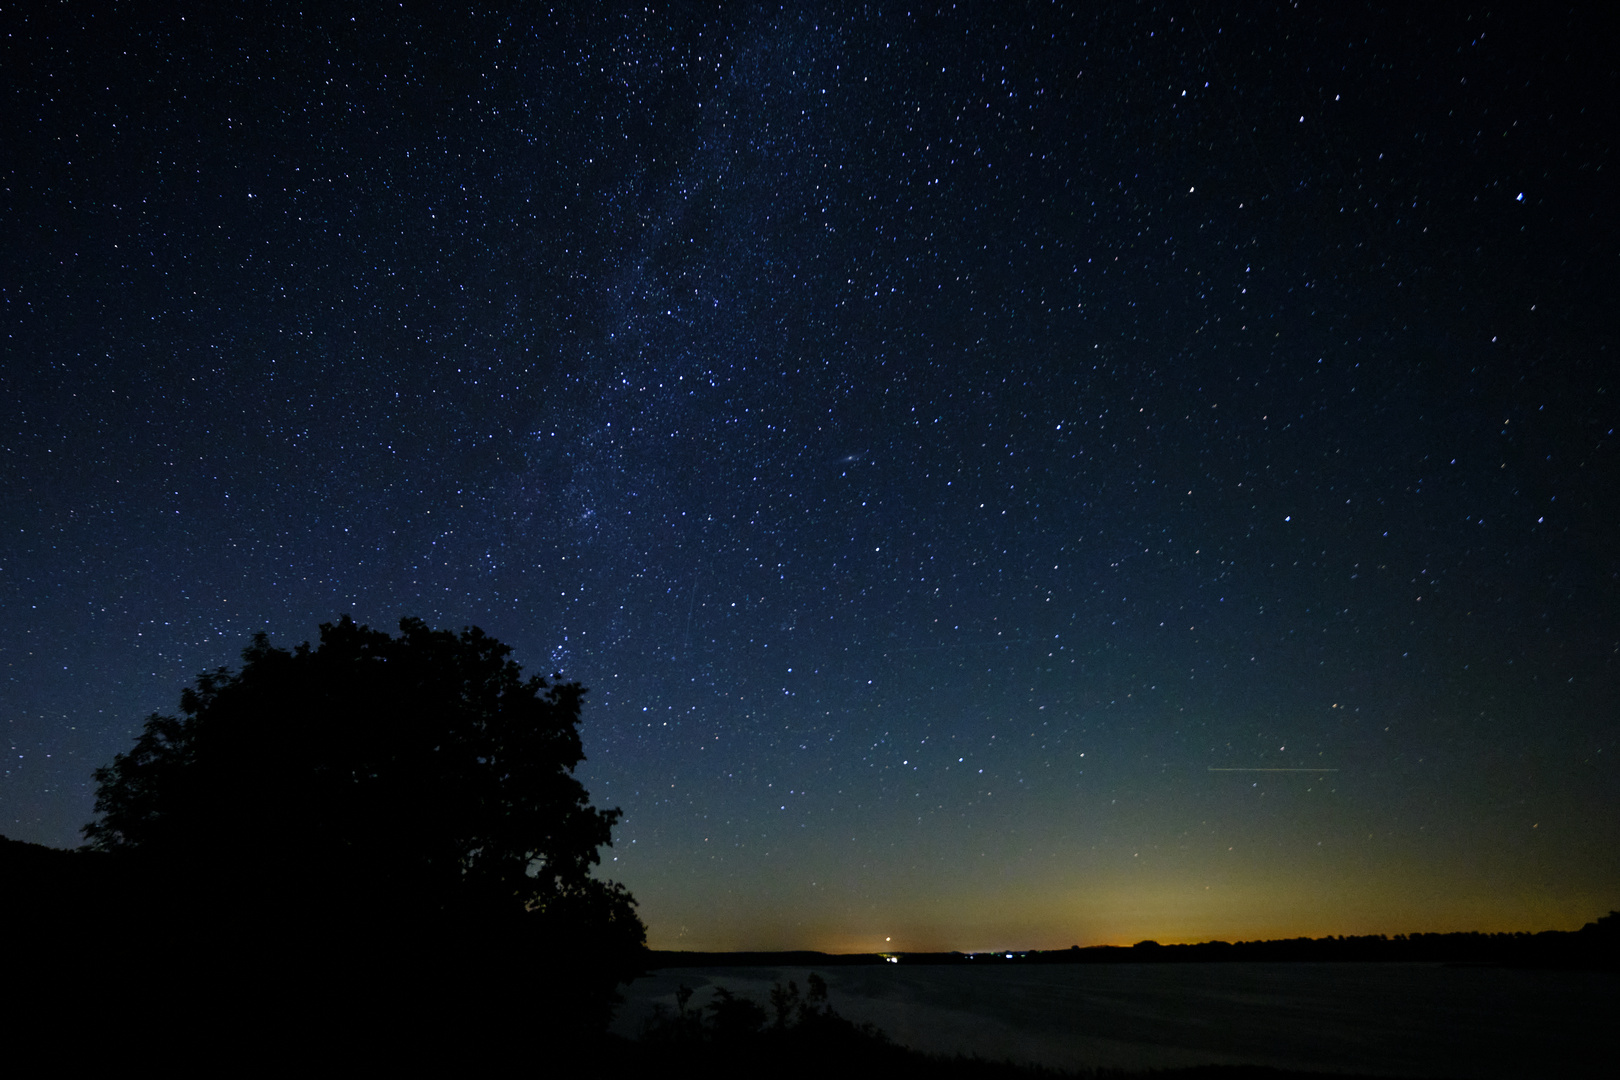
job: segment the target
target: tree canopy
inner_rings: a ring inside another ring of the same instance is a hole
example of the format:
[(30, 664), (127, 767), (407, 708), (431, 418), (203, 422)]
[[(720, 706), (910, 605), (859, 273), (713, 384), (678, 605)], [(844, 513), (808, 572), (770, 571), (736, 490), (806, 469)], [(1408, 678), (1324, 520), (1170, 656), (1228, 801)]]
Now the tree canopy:
[(231, 923), (234, 935), (326, 942), (362, 939), (412, 950), (476, 951), (549, 964), (564, 956), (589, 967), (607, 988), (636, 973), (645, 935), (625, 888), (592, 875), (621, 811), (595, 809), (573, 771), (584, 758), (578, 728), (583, 687), (523, 677), (507, 646), (473, 627), (457, 635), (405, 618), (396, 638), (345, 619), (320, 626), (320, 643), (287, 651), (256, 635), (237, 671), (219, 668), (182, 693), (179, 715), (152, 714), (133, 748), (97, 772), (96, 819), (83, 830), (90, 844), (164, 882), (165, 901), (185, 907), (189, 922)]

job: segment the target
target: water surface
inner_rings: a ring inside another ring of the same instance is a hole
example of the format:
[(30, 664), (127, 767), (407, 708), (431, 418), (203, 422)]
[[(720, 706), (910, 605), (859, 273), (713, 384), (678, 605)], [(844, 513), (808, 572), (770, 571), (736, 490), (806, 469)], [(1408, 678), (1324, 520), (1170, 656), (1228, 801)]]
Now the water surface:
[(1528, 970), (1413, 963), (1298, 963), (990, 965), (664, 969), (627, 987), (614, 1030), (633, 1036), (656, 1001), (673, 1009), (677, 986), (695, 989), (694, 1004), (706, 1003), (716, 984), (766, 1004), (772, 983), (796, 980), (802, 992), (811, 969), (826, 978), (835, 1010), (852, 1020), (874, 1023), (897, 1042), (932, 1053), (966, 1054), (1067, 1068), (1163, 1068), (1207, 1064), (1254, 1064), (1285, 1068), (1416, 1077), (1501, 1078), (1540, 1075), (1596, 1075), (1616, 1059), (1615, 1006), (1620, 1000), (1620, 977), (1613, 973)]

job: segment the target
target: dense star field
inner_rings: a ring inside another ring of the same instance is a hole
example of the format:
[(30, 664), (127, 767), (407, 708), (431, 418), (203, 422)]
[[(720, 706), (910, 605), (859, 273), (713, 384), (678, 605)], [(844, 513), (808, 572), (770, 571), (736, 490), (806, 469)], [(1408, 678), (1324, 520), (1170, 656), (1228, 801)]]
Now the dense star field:
[(76, 846), (104, 765), (199, 672), (232, 663), (255, 630), (291, 647), (343, 613), (390, 631), (403, 615), (500, 637), (526, 669), (586, 684), (584, 781), (596, 804), (626, 811), (603, 867), (636, 895), (654, 948), (914, 950), (1426, 930), (1572, 929), (1620, 903), (1616, 490), (1616, 61), (1582, 11), (1425, 13), (1303, 1), (1299, 4), (792, 5), (769, 11), (641, 4), (507, 13), (426, 5), (289, 8), (13, 6), (0, 13), (0, 302), (0, 658), (6, 743), (0, 833)]

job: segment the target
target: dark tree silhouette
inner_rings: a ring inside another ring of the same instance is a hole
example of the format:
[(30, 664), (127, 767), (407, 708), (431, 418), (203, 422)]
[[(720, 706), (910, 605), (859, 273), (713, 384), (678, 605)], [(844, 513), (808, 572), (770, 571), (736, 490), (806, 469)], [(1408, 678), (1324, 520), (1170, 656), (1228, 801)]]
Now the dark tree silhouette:
[(578, 731), (582, 687), (523, 677), (507, 646), (473, 628), (455, 635), (406, 618), (396, 638), (345, 619), (320, 626), (320, 646), (285, 651), (256, 635), (236, 673), (222, 667), (182, 693), (180, 716), (152, 715), (133, 749), (98, 771), (97, 819), (83, 829), (91, 847), (115, 855), (147, 900), (195, 951), (253, 956), (285, 966), (287, 956), (367, 977), (344, 993), (422, 997), (454, 984), (463, 1003), (498, 996), (504, 1007), (536, 1007), (570, 1023), (604, 1023), (615, 985), (639, 973), (645, 931), (623, 886), (591, 876), (620, 811), (595, 809), (572, 770), (584, 759)]

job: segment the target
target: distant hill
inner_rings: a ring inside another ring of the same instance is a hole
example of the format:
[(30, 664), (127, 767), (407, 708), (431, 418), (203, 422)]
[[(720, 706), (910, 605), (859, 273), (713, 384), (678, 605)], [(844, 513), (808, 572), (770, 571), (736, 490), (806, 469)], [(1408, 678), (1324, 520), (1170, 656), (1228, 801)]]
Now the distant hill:
[(1459, 932), (1353, 936), (1163, 945), (1149, 939), (1128, 947), (1114, 946), (1073, 947), (1061, 950), (1018, 950), (976, 953), (950, 952), (938, 953), (830, 954), (808, 951), (764, 952), (708, 952), (652, 951), (648, 967), (794, 966), (837, 966), (890, 963), (921, 964), (1045, 964), (1261, 962), (1426, 962), (1620, 970), (1620, 914), (1613, 911), (1578, 930), (1505, 933)]

